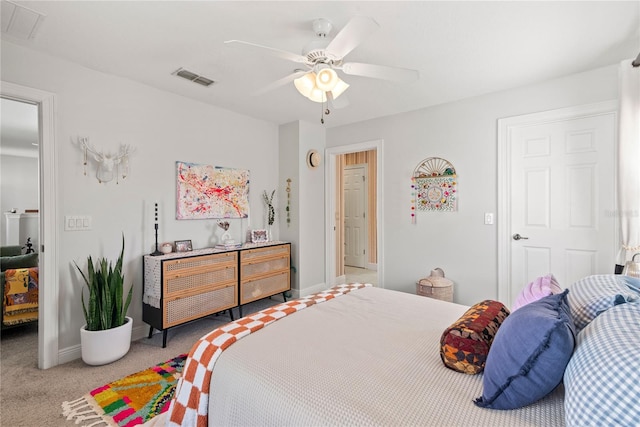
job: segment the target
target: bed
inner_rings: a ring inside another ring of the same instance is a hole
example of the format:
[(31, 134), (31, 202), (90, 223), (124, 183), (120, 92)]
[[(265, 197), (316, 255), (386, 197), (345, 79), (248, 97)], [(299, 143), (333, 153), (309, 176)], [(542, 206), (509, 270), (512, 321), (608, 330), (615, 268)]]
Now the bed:
[[(565, 426), (565, 402), (567, 393), (562, 383), (540, 400), (519, 409), (498, 410), (479, 407), (474, 402), (483, 392), (483, 375), (469, 375), (446, 368), (440, 356), (440, 339), (444, 330), (463, 315), (469, 307), (404, 293), (356, 284), (335, 288), (327, 292), (280, 305), (265, 318), (264, 311), (245, 317), (211, 333), (194, 345), (169, 411), (152, 420), (154, 425), (279, 425), (317, 425), (534, 426)], [(582, 399), (595, 397), (582, 391), (572, 394), (571, 413), (586, 412)], [(640, 307), (635, 301), (640, 294), (633, 289), (623, 296), (634, 311)], [(637, 408), (629, 412), (630, 426), (640, 420)], [(584, 368), (578, 365), (568, 383), (575, 383)], [(619, 294), (603, 302), (613, 307), (621, 302)], [(629, 385), (638, 396), (630, 395), (636, 402), (640, 395), (637, 383)], [(601, 282), (590, 280), (587, 287), (600, 289)], [(604, 311), (600, 308), (594, 309), (593, 319)], [(583, 299), (588, 302), (592, 296), (587, 292)], [(587, 330), (590, 320), (580, 326)], [(607, 278), (621, 286), (617, 278)], [(633, 346), (640, 349), (637, 338)], [(597, 409), (607, 411), (606, 404)]]
[(348, 424), (387, 425), (459, 425), (462, 418), (469, 425), (513, 426), (518, 425), (553, 425), (552, 420), (563, 420), (562, 390), (535, 405), (515, 411), (494, 411), (476, 407), (472, 401), (482, 393), (482, 378), (452, 371), (442, 364), (439, 354), (439, 340), (443, 330), (467, 310), (465, 306), (373, 287), (365, 287), (282, 318), (257, 333), (253, 333), (229, 346), (216, 361), (209, 399), (209, 425), (340, 425)]

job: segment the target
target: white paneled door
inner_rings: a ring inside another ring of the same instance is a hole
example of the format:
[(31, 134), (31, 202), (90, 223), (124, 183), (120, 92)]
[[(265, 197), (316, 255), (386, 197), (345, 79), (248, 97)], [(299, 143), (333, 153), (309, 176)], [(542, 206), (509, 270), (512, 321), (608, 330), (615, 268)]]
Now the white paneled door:
[(366, 167), (362, 165), (345, 166), (344, 175), (344, 192), (345, 214), (344, 222), (345, 232), (345, 265), (349, 266), (365, 268), (366, 226), (366, 187), (365, 183), (366, 179)]
[(611, 111), (603, 114), (578, 114), (574, 117), (555, 119), (546, 118), (539, 122), (510, 127), (507, 139), (510, 150), (509, 162), (510, 198), (510, 233), (506, 236), (510, 241), (511, 274), (508, 301), (511, 305), (525, 284), (539, 276), (552, 272), (563, 288), (586, 275), (612, 273), (614, 265), (615, 237), (615, 171), (614, 166), (616, 113)]

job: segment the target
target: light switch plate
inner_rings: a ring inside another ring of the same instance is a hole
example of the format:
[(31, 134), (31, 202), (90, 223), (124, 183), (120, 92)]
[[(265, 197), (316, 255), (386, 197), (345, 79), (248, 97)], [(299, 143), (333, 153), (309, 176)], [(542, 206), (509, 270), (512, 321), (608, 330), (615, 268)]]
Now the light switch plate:
[(485, 213), (484, 216), (484, 224), (487, 225), (493, 225), (494, 223), (494, 214), (492, 213)]
[(64, 218), (64, 231), (87, 231), (92, 229), (92, 217), (87, 215), (66, 215)]

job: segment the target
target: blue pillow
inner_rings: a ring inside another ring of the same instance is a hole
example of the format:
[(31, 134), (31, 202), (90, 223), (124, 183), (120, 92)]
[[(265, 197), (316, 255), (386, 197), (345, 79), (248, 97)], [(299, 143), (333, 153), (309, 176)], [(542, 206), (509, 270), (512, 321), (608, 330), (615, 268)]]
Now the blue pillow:
[(573, 352), (575, 341), (575, 329), (566, 300), (568, 289), (562, 293), (546, 296), (515, 311), (506, 318), (495, 337), (487, 358), (483, 379), (483, 395), (474, 401), (477, 406), (494, 409), (516, 409), (533, 403), (550, 393), (562, 380), (564, 372)]
[(640, 303), (627, 303), (617, 305), (602, 313), (584, 328), (577, 336), (576, 349), (564, 373), (565, 397), (565, 418), (567, 426), (640, 426), (640, 370), (638, 366), (638, 352), (640, 352)]
[(640, 300), (639, 280), (634, 278), (620, 275), (592, 275), (579, 280), (569, 286), (570, 293), (567, 299), (576, 329), (577, 334), (600, 314), (619, 304)]

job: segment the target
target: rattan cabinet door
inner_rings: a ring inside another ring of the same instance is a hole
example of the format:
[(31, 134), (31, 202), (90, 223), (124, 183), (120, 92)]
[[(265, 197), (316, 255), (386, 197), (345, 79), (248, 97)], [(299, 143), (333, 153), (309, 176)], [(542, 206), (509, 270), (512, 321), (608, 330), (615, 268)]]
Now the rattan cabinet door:
[(290, 244), (285, 244), (240, 251), (240, 305), (281, 293), (290, 289)]
[(237, 258), (237, 251), (225, 253), (177, 259), (163, 262), (163, 327), (166, 328), (237, 306), (237, 285), (238, 281)]

